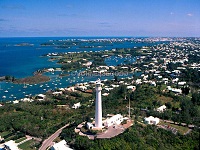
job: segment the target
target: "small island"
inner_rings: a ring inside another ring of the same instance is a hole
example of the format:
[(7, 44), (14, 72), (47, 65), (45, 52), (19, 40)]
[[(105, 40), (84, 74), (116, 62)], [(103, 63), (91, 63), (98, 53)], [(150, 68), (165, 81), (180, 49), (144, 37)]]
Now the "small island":
[(13, 83), (20, 84), (25, 84), (23, 83), (30, 84), (36, 84), (50, 81), (50, 78), (48, 76), (44, 76), (44, 75), (39, 74), (37, 75), (36, 75), (24, 78), (19, 79), (15, 79), (13, 82)]

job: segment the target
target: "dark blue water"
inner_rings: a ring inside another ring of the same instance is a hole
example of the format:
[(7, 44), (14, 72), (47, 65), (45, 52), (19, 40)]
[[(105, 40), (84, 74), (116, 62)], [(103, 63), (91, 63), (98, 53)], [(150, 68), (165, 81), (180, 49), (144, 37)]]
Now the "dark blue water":
[[(37, 38), (0, 38), (0, 76), (10, 75), (15, 77), (20, 78), (29, 76), (33, 75), (33, 72), (39, 69), (54, 67), (61, 67), (55, 62), (48, 61), (48, 57), (40, 57), (43, 55), (48, 53), (63, 52), (91, 51), (110, 50), (114, 48), (129, 48), (141, 46), (155, 45), (155, 43), (143, 43), (123, 42), (111, 43), (113, 44), (97, 43), (94, 44), (90, 43), (83, 43), (83, 45), (96, 46), (92, 48), (81, 48), (80, 45), (74, 45), (67, 49), (61, 48), (57, 49), (56, 47), (50, 46), (43, 46), (39, 45), (50, 40), (58, 40), (67, 39), (69, 38), (57, 37), (49, 37)], [(83, 82), (94, 81), (98, 78), (105, 79), (112, 79), (114, 76), (107, 77), (109, 76), (86, 76), (82, 77), (78, 76), (72, 76), (61, 78), (57, 77), (60, 72), (55, 72), (54, 74), (48, 73), (46, 74), (52, 79), (47, 83), (29, 85), (25, 90), (22, 85), (19, 85), (6, 82), (0, 82), (0, 100), (13, 100), (22, 98), (28, 95), (33, 95), (43, 93), (48, 90), (57, 88), (66, 87), (73, 84)], [(117, 57), (113, 56), (106, 59), (107, 65), (116, 65), (125, 63), (127, 61), (131, 63), (135, 61), (135, 58), (129, 58), (131, 57), (123, 58)], [(33, 44), (32, 46), (15, 46), (22, 43), (26, 43)], [(88, 38), (81, 38), (82, 39), (90, 39)], [(97, 45), (102, 47), (96, 47)]]

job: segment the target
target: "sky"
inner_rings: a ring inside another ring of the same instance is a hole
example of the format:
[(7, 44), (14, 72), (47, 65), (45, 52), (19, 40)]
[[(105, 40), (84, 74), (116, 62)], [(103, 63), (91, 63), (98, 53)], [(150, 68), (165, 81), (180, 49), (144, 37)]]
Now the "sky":
[(200, 37), (200, 0), (0, 0), (0, 37), (46, 37), (50, 36), (54, 37), (61, 36), (67, 37), (82, 36), (130, 36), (134, 37), (141, 36), (171, 36), (182, 37), (180, 36), (188, 37)]

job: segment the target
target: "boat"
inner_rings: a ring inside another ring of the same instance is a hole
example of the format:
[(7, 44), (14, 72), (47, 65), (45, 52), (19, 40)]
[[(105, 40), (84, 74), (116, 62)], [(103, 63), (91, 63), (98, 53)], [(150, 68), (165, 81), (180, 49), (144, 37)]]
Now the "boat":
[(26, 86), (25, 82), (23, 88), (27, 88), (27, 84)]
[(7, 93), (9, 91), (7, 90), (3, 92)]

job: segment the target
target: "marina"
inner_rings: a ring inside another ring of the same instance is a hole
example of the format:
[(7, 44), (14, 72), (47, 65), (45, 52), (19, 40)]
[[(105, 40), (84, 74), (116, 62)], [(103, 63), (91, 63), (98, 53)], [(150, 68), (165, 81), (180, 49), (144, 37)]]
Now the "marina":
[[(13, 76), (17, 78), (23, 78), (28, 76), (32, 76), (33, 72), (46, 68), (59, 68), (61, 64), (58, 64), (54, 61), (49, 61), (48, 57), (40, 57), (46, 54), (57, 56), (59, 52), (60, 53), (66, 53), (70, 54), (82, 52), (88, 53), (89, 52), (101, 51), (103, 50), (107, 51), (122, 47), (130, 48), (132, 47), (139, 46), (154, 45), (155, 43), (150, 42), (142, 43), (137, 43), (138, 39), (129, 38), (131, 39), (123, 38), (104, 38), (96, 39), (92, 38), (78, 39), (74, 39), (70, 38), (65, 40), (62, 38), (54, 38), (53, 42), (57, 42), (56, 39), (60, 41), (58, 43), (68, 42), (73, 43), (74, 41), (85, 44), (89, 42), (93, 41), (93, 45), (103, 45), (102, 47), (94, 46), (90, 48), (84, 47), (80, 48), (77, 44), (67, 49), (63, 48), (56, 49), (60, 45), (46, 46), (42, 46), (41, 44), (49, 41), (51, 42), (50, 38), (12, 38), (12, 40), (8, 39), (0, 38), (0, 63), (3, 65), (0, 68), (0, 76), (4, 76), (9, 75)], [(63, 73), (60, 69), (56, 71), (43, 73), (44, 75), (49, 77), (51, 80), (45, 83), (33, 84), (28, 84), (24, 82), (21, 84), (15, 84), (11, 82), (3, 81), (0, 82), (0, 97), (2, 101), (9, 100), (13, 101), (14, 100), (23, 98), (27, 95), (34, 95), (45, 92), (49, 90), (54, 90), (58, 88), (65, 87), (78, 83), (83, 82), (88, 82), (96, 79), (100, 77), (102, 80), (107, 79), (113, 79), (113, 76), (81, 76), (77, 74), (82, 70), (77, 70), (74, 72), (68, 72), (70, 76), (62, 77), (58, 76)], [(129, 63), (133, 63), (136, 59), (128, 55), (124, 57), (120, 56), (113, 56), (105, 58), (105, 63), (109, 66), (115, 66), (124, 64)], [(16, 46), (16, 44), (25, 42), (33, 44), (32, 46), (25, 45)], [(19, 53), (22, 53), (21, 57), (13, 57)], [(7, 59), (11, 57), (13, 58), (13, 60)], [(26, 61), (28, 58), (28, 62)], [(15, 65), (13, 64), (15, 61)]]

